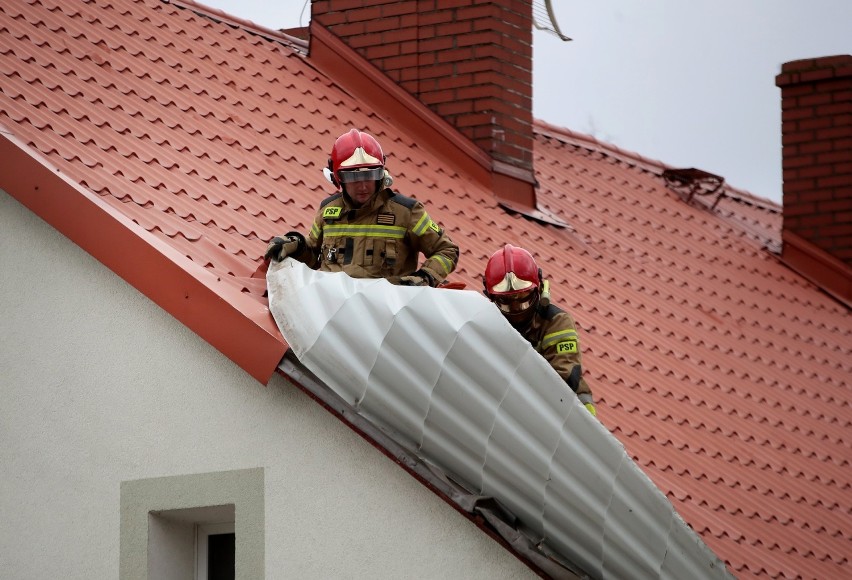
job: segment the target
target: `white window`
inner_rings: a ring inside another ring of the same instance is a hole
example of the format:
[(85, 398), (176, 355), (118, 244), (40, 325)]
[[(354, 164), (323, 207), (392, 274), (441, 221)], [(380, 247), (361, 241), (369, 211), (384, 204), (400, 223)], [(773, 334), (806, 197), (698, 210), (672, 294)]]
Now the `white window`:
[(120, 577), (124, 580), (184, 580), (188, 579), (217, 580), (239, 578), (249, 580), (262, 580), (265, 576), (264, 469), (257, 469), (154, 478), (121, 482)]
[(195, 548), (196, 556), (196, 580), (235, 580), (235, 527), (233, 522), (227, 523), (197, 524)]

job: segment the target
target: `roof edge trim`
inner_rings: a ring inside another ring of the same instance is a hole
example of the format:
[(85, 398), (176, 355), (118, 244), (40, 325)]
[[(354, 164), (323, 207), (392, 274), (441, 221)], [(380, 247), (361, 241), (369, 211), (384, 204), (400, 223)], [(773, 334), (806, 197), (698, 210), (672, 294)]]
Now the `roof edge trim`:
[(266, 306), (225, 283), (134, 222), (91, 192), (65, 175), (61, 170), (5, 129), (0, 128), (0, 187), (49, 224), (180, 321), (261, 383), (267, 384), (288, 347)]
[(782, 245), (781, 262), (807, 279), (848, 308), (852, 308), (852, 268), (810, 242), (788, 230), (784, 229), (782, 233)]
[[(424, 145), (461, 172), (470, 176), (485, 186), (491, 186), (492, 161), (486, 153), (462, 135), (450, 124), (398, 85), (334, 34), (313, 19), (310, 24), (310, 48), (308, 60), (330, 79), (383, 116), (392, 119), (394, 123), (405, 128), (407, 134), (419, 136), (418, 143)], [(342, 59), (347, 66), (339, 66)]]

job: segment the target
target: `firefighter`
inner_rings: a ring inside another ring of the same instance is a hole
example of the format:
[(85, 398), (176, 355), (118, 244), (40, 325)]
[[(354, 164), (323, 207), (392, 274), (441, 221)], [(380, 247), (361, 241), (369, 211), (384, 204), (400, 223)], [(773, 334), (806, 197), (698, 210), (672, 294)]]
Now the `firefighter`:
[(543, 279), (542, 272), (529, 252), (521, 248), (507, 244), (491, 256), (486, 266), (484, 277), (484, 294), (496, 305), (507, 320), (548, 362), (592, 415), (597, 415), (591, 390), (582, 375), (579, 339), (574, 320), (571, 315), (549, 302), (549, 283)]
[[(417, 286), (437, 286), (455, 269), (459, 256), (459, 248), (439, 225), (431, 219), (422, 203), (391, 190), (392, 179), (385, 167), (386, 158), (377, 140), (367, 133), (352, 129), (338, 138), (333, 145), (326, 175), (339, 191), (322, 201), (307, 238), (294, 230), (270, 241), (263, 259), (280, 261), (289, 256), (321, 271), (342, 272), (356, 278), (385, 278), (394, 284)], [(427, 258), (418, 266), (420, 252)]]

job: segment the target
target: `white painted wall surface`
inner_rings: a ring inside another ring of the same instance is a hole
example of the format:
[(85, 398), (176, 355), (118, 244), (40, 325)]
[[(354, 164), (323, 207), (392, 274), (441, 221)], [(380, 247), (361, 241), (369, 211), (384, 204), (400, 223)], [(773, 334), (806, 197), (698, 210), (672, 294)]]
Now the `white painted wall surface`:
[(123, 480), (265, 467), (266, 578), (523, 578), (535, 576), (504, 549), (293, 386), (277, 376), (266, 388), (133, 288), (4, 193), (0, 192), (0, 507), (0, 577), (22, 580), (52, 578), (118, 578), (120, 485)]

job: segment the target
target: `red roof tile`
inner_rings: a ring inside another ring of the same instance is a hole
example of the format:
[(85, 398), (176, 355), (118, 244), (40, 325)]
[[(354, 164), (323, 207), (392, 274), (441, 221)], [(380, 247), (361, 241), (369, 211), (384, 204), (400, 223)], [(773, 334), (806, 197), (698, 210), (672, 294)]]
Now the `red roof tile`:
[[(0, 185), (264, 381), (286, 348), (265, 309), (263, 278), (251, 278), (269, 237), (291, 229), (306, 231), (321, 200), (334, 191), (321, 174), (332, 139), (351, 126), (366, 128), (380, 138), (400, 192), (421, 199), (462, 247), (460, 267), (450, 278), (478, 290), (485, 259), (504, 242), (530, 249), (553, 284), (554, 300), (573, 313), (580, 327), (586, 373), (599, 401), (599, 416), (675, 506), (738, 576), (838, 578), (849, 565), (852, 519), (850, 479), (852, 404), (852, 320), (849, 310), (782, 265), (774, 253), (780, 247), (781, 207), (728, 186), (714, 211), (701, 199), (688, 204), (660, 177), (666, 165), (542, 122), (536, 123), (535, 162), (540, 207), (571, 226), (559, 228), (505, 212), (491, 193), (464, 175), (442, 151), (431, 150), (399, 124), (359, 102), (349, 91), (313, 68), (300, 45), (284, 35), (253, 27), (222, 14), (153, 0), (97, 0), (84, 3), (33, 0), (0, 6), (0, 139), (3, 153), (25, 150), (32, 154), (3, 157)], [(127, 250), (152, 264), (140, 274), (121, 261)], [(220, 327), (205, 326), (204, 318), (216, 314)]]

